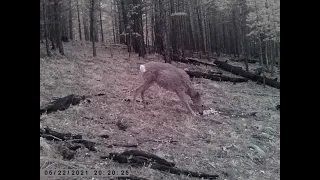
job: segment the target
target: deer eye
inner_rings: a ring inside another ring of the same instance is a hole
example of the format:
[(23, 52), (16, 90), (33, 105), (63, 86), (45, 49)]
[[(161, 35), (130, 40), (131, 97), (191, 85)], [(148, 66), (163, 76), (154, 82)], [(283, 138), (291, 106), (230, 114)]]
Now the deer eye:
[(201, 107), (204, 107), (204, 105), (201, 105)]

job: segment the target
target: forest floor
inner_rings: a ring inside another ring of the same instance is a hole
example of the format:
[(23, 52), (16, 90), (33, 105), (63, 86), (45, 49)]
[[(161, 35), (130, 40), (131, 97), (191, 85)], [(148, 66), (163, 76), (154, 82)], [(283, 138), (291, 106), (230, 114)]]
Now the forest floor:
[[(40, 167), (57, 167), (62, 168), (69, 164), (77, 165), (88, 168), (128, 167), (128, 165), (115, 163), (111, 160), (102, 160), (98, 157), (114, 152), (122, 152), (129, 149), (136, 149), (150, 152), (176, 164), (176, 167), (194, 171), (220, 175), (218, 179), (245, 180), (253, 180), (280, 179), (280, 111), (275, 108), (280, 102), (280, 90), (268, 86), (264, 87), (252, 81), (244, 83), (218, 82), (205, 79), (191, 79), (195, 87), (201, 92), (205, 104), (210, 108), (229, 113), (215, 113), (194, 117), (190, 116), (175, 94), (167, 91), (155, 85), (146, 92), (146, 101), (150, 103), (145, 110), (140, 102), (138, 102), (136, 112), (133, 114), (132, 102), (125, 99), (132, 99), (134, 90), (143, 82), (139, 73), (139, 65), (149, 61), (163, 61), (159, 55), (148, 55), (144, 60), (132, 52), (130, 59), (126, 50), (120, 46), (114, 49), (112, 58), (109, 50), (98, 44), (97, 51), (97, 57), (93, 57), (91, 43), (81, 45), (75, 42), (64, 44), (66, 57), (56, 54), (49, 58), (44, 56), (45, 50), (42, 44), (40, 50), (40, 107), (46, 104), (56, 97), (63, 97), (71, 94), (84, 95), (93, 95), (105, 92), (106, 96), (94, 96), (90, 98), (91, 102), (84, 101), (63, 111), (60, 111), (46, 115), (40, 116), (40, 126), (47, 126), (59, 132), (82, 134), (83, 138), (97, 142), (97, 152), (92, 152), (85, 148), (78, 149), (74, 158), (70, 162), (64, 161), (58, 151), (59, 142), (45, 141), (51, 148), (50, 152), (40, 150)], [(162, 179), (166, 180), (181, 179), (187, 180), (196, 179), (182, 175), (176, 175), (151, 169), (150, 167), (136, 168), (132, 167), (132, 174), (152, 180)], [(223, 72), (226, 76), (231, 74), (215, 67), (197, 66), (173, 62), (172, 64), (179, 67), (203, 71), (210, 70)], [(112, 147), (107, 146), (114, 143), (125, 144), (138, 143), (138, 148)], [(119, 130), (116, 124), (119, 120), (128, 125), (127, 131)], [(225, 98), (215, 90), (216, 84), (226, 93)], [(235, 114), (249, 114), (256, 111), (256, 116), (239, 117)], [(101, 134), (106, 134), (110, 137), (106, 139), (100, 137)], [(59, 159), (62, 161), (50, 161), (50, 159)], [(82, 177), (76, 179), (94, 179)], [(49, 178), (53, 179), (69, 179), (67, 178)], [(169, 143), (170, 139), (177, 143)]]

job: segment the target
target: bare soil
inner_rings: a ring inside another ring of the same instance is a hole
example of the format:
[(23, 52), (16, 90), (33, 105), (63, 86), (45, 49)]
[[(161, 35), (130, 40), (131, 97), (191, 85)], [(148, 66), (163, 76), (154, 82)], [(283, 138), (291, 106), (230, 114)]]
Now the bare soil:
[[(201, 93), (207, 107), (233, 114), (257, 112), (256, 116), (251, 116), (244, 118), (216, 113), (195, 117), (191, 116), (175, 94), (162, 89), (156, 85), (146, 91), (146, 99), (149, 104), (145, 110), (141, 102), (137, 104), (136, 113), (133, 113), (132, 102), (124, 99), (132, 99), (134, 89), (142, 83), (142, 79), (139, 73), (139, 65), (149, 61), (163, 61), (159, 55), (149, 55), (144, 59), (132, 53), (130, 59), (126, 50), (119, 45), (113, 49), (113, 58), (108, 50), (103, 46), (97, 46), (97, 57), (92, 57), (92, 48), (90, 43), (83, 46), (75, 42), (64, 44), (66, 56), (55, 54), (49, 58), (44, 56), (44, 47), (40, 47), (40, 106), (44, 105), (55, 97), (62, 97), (72, 94), (85, 95), (105, 93), (105, 96), (94, 96), (90, 98), (91, 102), (85, 101), (64, 111), (40, 116), (40, 126), (47, 126), (59, 132), (69, 132), (77, 134), (82, 134), (84, 139), (88, 139), (98, 143), (96, 152), (91, 152), (84, 148), (78, 149), (75, 158), (70, 161), (64, 161), (58, 151), (59, 143), (41, 139), (42, 147), (40, 151), (40, 167), (56, 167), (60, 168), (71, 167), (101, 168), (116, 167), (129, 167), (126, 165), (117, 163), (110, 160), (100, 160), (100, 156), (107, 155), (111, 152), (120, 152), (135, 148), (116, 147), (108, 148), (107, 146), (114, 143), (125, 144), (138, 143), (137, 149), (153, 153), (175, 163), (176, 167), (189, 170), (221, 175), (218, 179), (247, 180), (251, 179), (261, 180), (280, 179), (280, 112), (275, 108), (280, 102), (280, 90), (271, 87), (259, 85), (254, 82), (243, 83), (217, 82), (205, 79), (191, 79), (194, 85)], [(200, 178), (192, 178), (182, 175), (181, 176), (159, 171), (145, 167), (143, 168), (132, 168), (132, 174), (152, 180), (163, 179), (167, 180), (180, 179), (190, 180)], [(213, 67), (196, 66), (173, 62), (177, 67), (200, 70), (222, 71), (226, 76), (231, 74)], [(116, 124), (119, 120), (129, 126), (125, 131), (119, 130)], [(216, 89), (217, 84), (225, 92), (226, 96), (222, 96)], [(98, 137), (102, 134), (109, 134), (109, 139)], [(73, 179), (100, 179), (82, 177)], [(69, 178), (49, 178), (53, 179), (71, 179)], [(173, 139), (178, 143), (169, 143)]]

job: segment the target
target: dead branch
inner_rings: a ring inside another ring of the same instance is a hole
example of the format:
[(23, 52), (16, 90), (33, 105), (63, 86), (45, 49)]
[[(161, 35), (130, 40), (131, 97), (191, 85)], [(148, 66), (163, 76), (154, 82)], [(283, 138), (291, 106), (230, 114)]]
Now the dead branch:
[(101, 156), (102, 160), (108, 158), (120, 163), (128, 163), (134, 166), (140, 167), (145, 166), (161, 171), (169, 172), (173, 174), (183, 175), (201, 178), (213, 179), (217, 179), (218, 175), (212, 175), (204, 173), (200, 173), (182, 169), (174, 168), (175, 164), (167, 161), (164, 159), (157, 156), (153, 154), (141, 151), (135, 150), (129, 150), (131, 151), (126, 151), (120, 154), (121, 153), (110, 153), (109, 156)]

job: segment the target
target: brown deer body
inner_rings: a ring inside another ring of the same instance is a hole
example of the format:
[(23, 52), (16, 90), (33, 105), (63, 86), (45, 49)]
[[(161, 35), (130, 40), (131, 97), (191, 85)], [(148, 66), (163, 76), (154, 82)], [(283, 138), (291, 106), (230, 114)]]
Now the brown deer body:
[(188, 75), (185, 71), (167, 63), (153, 62), (149, 62), (140, 66), (140, 71), (142, 74), (144, 81), (143, 85), (137, 88), (134, 93), (133, 106), (135, 112), (135, 108), (136, 98), (138, 94), (140, 94), (143, 102), (144, 107), (146, 107), (146, 104), (144, 96), (145, 91), (149, 88), (155, 83), (156, 83), (161, 87), (169, 91), (176, 93), (179, 98), (187, 108), (192, 115), (196, 115), (194, 111), (191, 108), (188, 102), (188, 96), (190, 97), (194, 104), (197, 111), (201, 114), (203, 114), (203, 106), (202, 101), (200, 95), (194, 88)]

